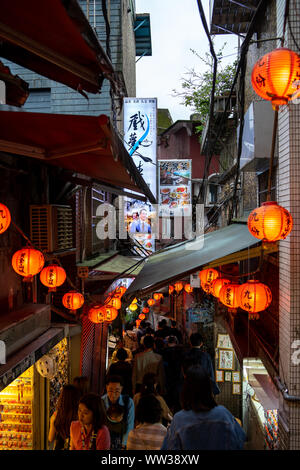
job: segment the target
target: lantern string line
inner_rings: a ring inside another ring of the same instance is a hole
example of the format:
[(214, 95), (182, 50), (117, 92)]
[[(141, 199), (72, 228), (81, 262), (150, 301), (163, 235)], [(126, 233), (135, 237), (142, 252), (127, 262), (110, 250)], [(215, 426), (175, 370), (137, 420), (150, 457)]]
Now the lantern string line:
[(267, 201), (270, 201), (271, 199), (272, 176), (273, 165), (274, 161), (275, 149), (276, 140), (278, 123), (278, 111), (279, 107), (277, 105), (274, 112), (273, 130), (272, 135), (271, 151), (270, 156), (269, 168), (268, 177), (267, 197)]

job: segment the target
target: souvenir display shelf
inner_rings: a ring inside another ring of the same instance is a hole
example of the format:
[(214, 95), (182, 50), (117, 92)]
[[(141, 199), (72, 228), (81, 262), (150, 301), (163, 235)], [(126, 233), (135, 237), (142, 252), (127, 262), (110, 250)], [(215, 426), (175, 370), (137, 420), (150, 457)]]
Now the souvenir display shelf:
[(32, 450), (33, 446), (33, 415), (32, 411), (33, 395), (33, 367), (31, 367), (26, 371), (0, 393), (0, 450)]

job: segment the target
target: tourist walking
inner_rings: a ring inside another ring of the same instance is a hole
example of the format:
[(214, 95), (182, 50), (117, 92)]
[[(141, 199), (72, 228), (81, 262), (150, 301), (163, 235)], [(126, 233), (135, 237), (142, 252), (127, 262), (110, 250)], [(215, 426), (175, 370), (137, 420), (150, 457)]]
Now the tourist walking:
[(162, 415), (162, 408), (160, 403), (155, 395), (151, 394), (150, 395), (142, 396), (139, 401), (136, 408), (136, 417), (139, 424), (137, 425), (135, 429), (131, 430), (128, 436), (127, 447), (128, 450), (159, 450), (167, 433), (167, 428), (161, 423)]
[(143, 382), (144, 375), (148, 373), (152, 373), (156, 375), (161, 394), (164, 395), (165, 393), (165, 380), (162, 355), (158, 354), (153, 351), (154, 344), (154, 340), (152, 336), (147, 336), (144, 340), (144, 346), (145, 350), (142, 352), (137, 354), (134, 359), (133, 372), (132, 377), (133, 391), (134, 395), (137, 391), (138, 392)]
[(212, 386), (210, 378), (203, 367), (198, 365), (190, 367), (187, 371), (183, 386), (181, 398), (183, 409), (174, 415), (173, 419), (169, 427), (161, 449), (167, 450), (242, 450), (246, 437), (242, 428), (230, 412), (224, 406), (218, 405), (215, 401), (212, 391)]
[(189, 363), (190, 365), (194, 365), (198, 364), (202, 366), (210, 378), (212, 382), (212, 386), (213, 394), (216, 395), (220, 393), (220, 389), (216, 383), (214, 369), (210, 355), (206, 352), (202, 350), (203, 344), (203, 339), (201, 333), (194, 333), (190, 335), (190, 340), (191, 348), (184, 354), (183, 361)]
[(128, 435), (129, 431), (134, 428), (134, 404), (132, 399), (127, 395), (123, 395), (123, 382), (121, 376), (108, 376), (106, 380), (106, 394), (102, 395), (102, 400), (106, 414), (106, 423), (109, 429), (111, 440), (111, 450), (125, 449), (126, 447)]
[(123, 380), (123, 386), (122, 395), (126, 394), (132, 397), (132, 364), (127, 361), (128, 355), (124, 347), (117, 350), (116, 356), (117, 362), (112, 363), (109, 368), (107, 372), (107, 376), (115, 376), (113, 375), (121, 376)]
[[(141, 391), (135, 394), (133, 398), (134, 404), (136, 409), (141, 398), (150, 395), (154, 395), (160, 403), (162, 410), (162, 421), (165, 425), (169, 424), (173, 416), (166, 402), (163, 397), (159, 394), (158, 389), (158, 384), (156, 376), (152, 372), (144, 375)], [(136, 423), (138, 420), (137, 415), (136, 417)]]
[(56, 409), (50, 419), (50, 424), (48, 438), (49, 443), (54, 443), (53, 450), (68, 450), (70, 446), (70, 430), (71, 422), (77, 419), (78, 405), (80, 397), (80, 391), (73, 385), (64, 385), (58, 399)]
[(110, 450), (110, 434), (108, 429), (105, 424), (105, 413), (101, 402), (101, 398), (98, 394), (90, 393), (82, 397), (79, 402), (78, 409), (78, 420), (71, 423), (70, 433), (71, 441), (70, 450)]

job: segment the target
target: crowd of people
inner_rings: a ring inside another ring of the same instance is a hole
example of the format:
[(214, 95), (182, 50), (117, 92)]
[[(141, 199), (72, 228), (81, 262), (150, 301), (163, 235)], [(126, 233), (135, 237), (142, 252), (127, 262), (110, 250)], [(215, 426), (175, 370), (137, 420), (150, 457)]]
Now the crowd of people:
[(55, 411), (51, 417), (48, 438), (54, 449), (91, 450), (242, 450), (245, 440), (245, 434), (237, 419), (223, 406), (216, 403), (215, 397), (220, 391), (215, 379), (211, 356), (203, 350), (203, 338), (198, 332), (190, 335), (188, 345), (183, 343), (183, 336), (173, 320), (168, 326), (167, 320), (162, 319), (155, 330), (149, 322), (142, 321), (137, 329), (131, 324), (127, 325), (122, 339), (118, 342), (110, 360), (106, 375), (105, 393), (101, 395), (89, 392), (87, 378), (76, 377), (72, 385), (65, 385), (62, 390)]

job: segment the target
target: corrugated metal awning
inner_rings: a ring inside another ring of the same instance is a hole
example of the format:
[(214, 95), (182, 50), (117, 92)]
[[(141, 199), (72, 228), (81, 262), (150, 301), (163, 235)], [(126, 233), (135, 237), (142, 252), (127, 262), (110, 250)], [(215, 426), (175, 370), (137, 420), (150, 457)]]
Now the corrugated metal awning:
[[(151, 292), (188, 275), (213, 262), (219, 260), (219, 264), (226, 264), (225, 257), (230, 256), (230, 262), (238, 261), (240, 251), (258, 244), (260, 241), (251, 235), (246, 224), (236, 223), (216, 231), (207, 233), (202, 237), (176, 245), (159, 253), (154, 254), (147, 259), (143, 268), (124, 295), (124, 299), (129, 299), (134, 296), (144, 296)], [(247, 253), (243, 253), (243, 257), (247, 256)], [(236, 253), (236, 257), (231, 255)]]
[(0, 151), (36, 158), (47, 164), (55, 165), (92, 178), (96, 182), (102, 182), (120, 188), (125, 188), (145, 195), (154, 204), (156, 200), (125, 148), (123, 143), (111, 125), (107, 115), (93, 116), (38, 113), (25, 112), (18, 109), (2, 105), (0, 109)]

